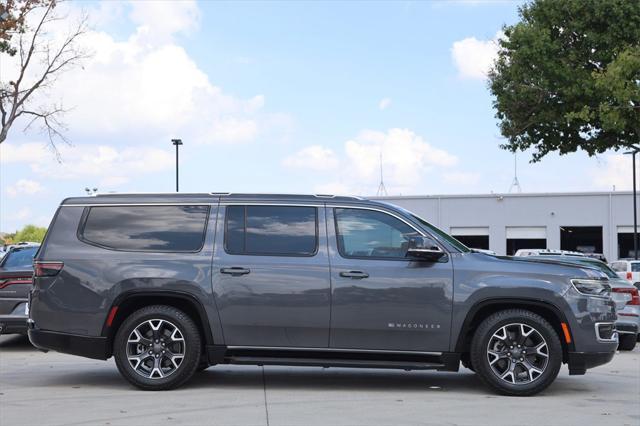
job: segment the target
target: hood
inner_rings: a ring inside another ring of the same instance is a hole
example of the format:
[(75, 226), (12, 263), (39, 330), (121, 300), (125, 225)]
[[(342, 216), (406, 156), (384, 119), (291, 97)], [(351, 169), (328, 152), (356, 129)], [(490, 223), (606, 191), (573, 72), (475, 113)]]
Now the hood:
[(539, 258), (531, 259), (527, 257), (501, 256), (489, 256), (484, 254), (472, 253), (473, 256), (481, 256), (496, 263), (497, 264), (493, 266), (510, 271), (515, 271), (521, 273), (528, 273), (564, 276), (570, 278), (583, 278), (608, 279), (607, 275), (595, 268), (585, 265), (579, 265), (574, 263), (553, 259), (541, 259)]

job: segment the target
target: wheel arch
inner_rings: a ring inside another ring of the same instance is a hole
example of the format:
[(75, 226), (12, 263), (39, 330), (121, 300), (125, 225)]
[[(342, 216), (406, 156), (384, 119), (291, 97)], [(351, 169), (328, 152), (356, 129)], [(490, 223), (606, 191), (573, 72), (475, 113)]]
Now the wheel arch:
[(575, 350), (573, 340), (567, 343), (564, 337), (564, 332), (562, 327), (562, 323), (568, 324), (566, 317), (559, 308), (551, 303), (544, 301), (532, 299), (519, 299), (500, 298), (498, 299), (489, 299), (478, 302), (468, 311), (457, 339), (455, 348), (455, 352), (463, 354), (468, 353), (470, 349), (470, 345), (473, 334), (480, 323), (494, 313), (503, 310), (516, 308), (528, 310), (541, 316), (551, 324), (561, 341), (563, 352), (563, 362), (567, 362), (568, 358), (568, 353)]
[(115, 312), (112, 317), (108, 318), (103, 327), (102, 336), (107, 338), (107, 348), (108, 352), (107, 356), (111, 356), (113, 352), (113, 341), (120, 326), (129, 315), (137, 310), (147, 306), (156, 305), (166, 305), (174, 307), (183, 311), (195, 322), (201, 334), (204, 346), (209, 346), (214, 344), (212, 331), (208, 321), (208, 317), (205, 308), (198, 299), (189, 293), (172, 290), (136, 291), (134, 290), (123, 293), (116, 298), (109, 309), (110, 314), (115, 308)]

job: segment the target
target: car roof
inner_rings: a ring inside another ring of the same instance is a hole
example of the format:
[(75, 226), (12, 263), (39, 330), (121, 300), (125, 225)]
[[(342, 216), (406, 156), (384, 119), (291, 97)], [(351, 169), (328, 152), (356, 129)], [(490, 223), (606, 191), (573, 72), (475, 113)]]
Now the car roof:
[(354, 196), (341, 196), (326, 194), (281, 194), (241, 193), (214, 192), (210, 193), (124, 193), (102, 194), (95, 196), (71, 197), (63, 200), (62, 205), (80, 205), (146, 203), (206, 203), (231, 201), (256, 202), (266, 202), (270, 201), (289, 202), (363, 202), (384, 205), (388, 204), (369, 200)]

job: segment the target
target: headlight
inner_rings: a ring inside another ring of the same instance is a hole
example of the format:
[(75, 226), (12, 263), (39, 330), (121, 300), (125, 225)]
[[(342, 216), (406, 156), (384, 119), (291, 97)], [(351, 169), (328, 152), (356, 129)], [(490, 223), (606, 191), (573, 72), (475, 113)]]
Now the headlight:
[(609, 297), (611, 292), (611, 288), (607, 280), (587, 279), (572, 279), (571, 281), (575, 289), (580, 293), (588, 296)]

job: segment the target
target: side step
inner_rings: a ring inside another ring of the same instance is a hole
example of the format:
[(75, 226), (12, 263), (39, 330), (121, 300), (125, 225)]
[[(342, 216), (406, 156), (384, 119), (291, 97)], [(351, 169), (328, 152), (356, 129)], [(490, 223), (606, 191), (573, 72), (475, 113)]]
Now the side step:
[(443, 369), (447, 366), (441, 363), (423, 362), (375, 360), (359, 359), (341, 359), (319, 358), (292, 358), (270, 357), (246, 356), (230, 356), (225, 358), (225, 362), (230, 364), (257, 365), (310, 366), (326, 367), (369, 368), (402, 369), (407, 370), (434, 370)]

